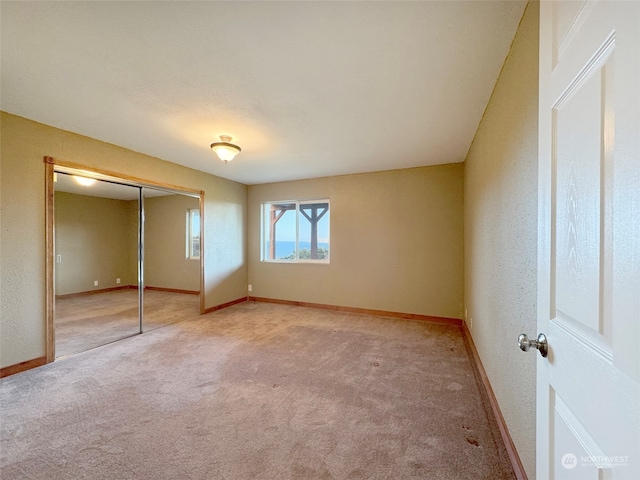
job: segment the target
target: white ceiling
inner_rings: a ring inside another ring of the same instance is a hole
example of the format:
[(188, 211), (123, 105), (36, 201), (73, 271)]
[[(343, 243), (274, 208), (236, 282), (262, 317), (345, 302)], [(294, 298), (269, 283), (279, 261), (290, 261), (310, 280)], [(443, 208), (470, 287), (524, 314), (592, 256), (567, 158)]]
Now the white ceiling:
[[(247, 184), (460, 162), (464, 160), (526, 5), (522, 1), (324, 2), (98, 2), (13, 2), (1, 1), (1, 110)], [(227, 133), (242, 147), (242, 154), (226, 165), (215, 157), (208, 145)]]

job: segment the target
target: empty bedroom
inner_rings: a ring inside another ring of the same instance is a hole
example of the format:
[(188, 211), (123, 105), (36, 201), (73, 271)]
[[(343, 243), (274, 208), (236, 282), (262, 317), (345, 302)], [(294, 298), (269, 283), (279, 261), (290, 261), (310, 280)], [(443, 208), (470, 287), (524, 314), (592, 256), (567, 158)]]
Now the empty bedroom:
[[(640, 339), (637, 298), (640, 207), (638, 113), (640, 2), (431, 1), (293, 2), (161, 1), (32, 2), (0, 0), (0, 478), (5, 479), (535, 479), (560, 478), (633, 479), (640, 475), (640, 359), (632, 348)], [(600, 382), (596, 393), (585, 390), (588, 378)]]

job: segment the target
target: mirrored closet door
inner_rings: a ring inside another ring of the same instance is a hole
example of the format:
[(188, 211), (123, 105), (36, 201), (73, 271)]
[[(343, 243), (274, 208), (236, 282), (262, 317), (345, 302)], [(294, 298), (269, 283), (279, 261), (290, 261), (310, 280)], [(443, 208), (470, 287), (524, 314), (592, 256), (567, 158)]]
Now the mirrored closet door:
[(140, 179), (115, 177), (107, 173), (82, 170), (79, 165), (54, 162), (51, 157), (45, 157), (47, 172), (46, 194), (47, 282), (47, 361), (77, 353), (197, 316), (204, 311), (202, 244), (202, 212), (203, 192), (170, 186), (156, 185)]
[(200, 220), (199, 197), (165, 190), (145, 187), (142, 191), (144, 206), (144, 236), (143, 247), (144, 269), (143, 330), (147, 331), (197, 316), (200, 310)]
[(54, 176), (55, 288), (55, 356), (59, 357), (83, 351), (140, 333), (141, 327), (139, 280), (139, 247), (141, 199), (141, 188), (97, 179), (57, 172)]

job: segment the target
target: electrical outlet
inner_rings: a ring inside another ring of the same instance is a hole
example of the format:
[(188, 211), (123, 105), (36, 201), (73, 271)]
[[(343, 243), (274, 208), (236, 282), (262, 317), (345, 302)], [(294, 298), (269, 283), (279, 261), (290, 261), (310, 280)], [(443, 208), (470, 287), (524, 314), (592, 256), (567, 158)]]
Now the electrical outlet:
[(252, 286), (250, 283), (248, 286), (248, 292), (252, 292)]
[(465, 308), (464, 319), (467, 320), (468, 318), (468, 310), (469, 309)]
[(471, 316), (469, 319), (470, 329), (473, 329), (473, 319)]
[(120, 284), (121, 283), (121, 279), (120, 278), (116, 278), (116, 284)]
[(95, 280), (94, 282), (94, 286), (98, 286), (99, 284), (98, 280)]

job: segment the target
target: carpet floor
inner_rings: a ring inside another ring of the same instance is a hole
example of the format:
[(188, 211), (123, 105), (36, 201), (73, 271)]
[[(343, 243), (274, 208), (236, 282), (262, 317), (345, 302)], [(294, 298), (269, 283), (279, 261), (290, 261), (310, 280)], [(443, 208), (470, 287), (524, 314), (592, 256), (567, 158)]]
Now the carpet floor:
[(229, 308), (193, 318), (56, 361), (52, 364), (0, 379), (0, 478), (7, 479), (398, 479), (411, 478), (446, 479), (510, 479), (515, 477), (463, 338), (459, 327), (283, 305), (246, 302)]

